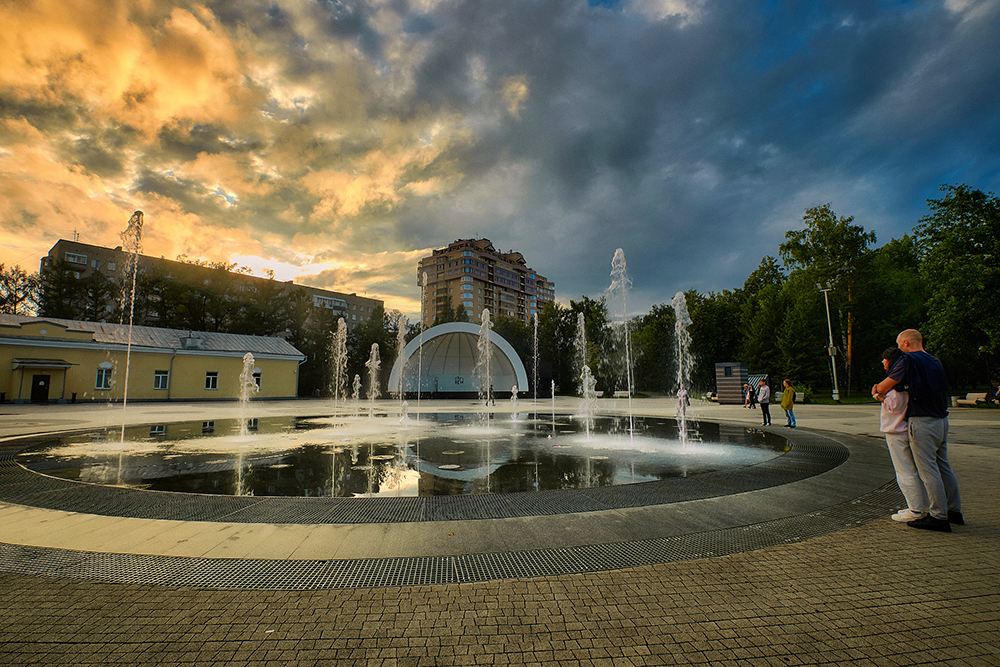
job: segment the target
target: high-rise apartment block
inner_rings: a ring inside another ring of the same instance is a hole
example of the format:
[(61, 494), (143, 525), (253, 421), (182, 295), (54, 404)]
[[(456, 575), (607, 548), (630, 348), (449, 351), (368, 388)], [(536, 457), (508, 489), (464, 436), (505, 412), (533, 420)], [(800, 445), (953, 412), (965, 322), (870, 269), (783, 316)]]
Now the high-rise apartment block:
[(417, 271), (417, 283), (422, 286), (424, 273), (428, 281), (422, 292), (421, 319), (425, 327), (431, 326), (436, 316), (450, 303), (453, 308), (463, 307), (471, 320), (478, 321), (484, 308), (495, 314), (507, 315), (528, 323), (545, 304), (554, 301), (554, 283), (529, 268), (522, 254), (514, 251), (502, 252), (496, 250), (489, 239), (460, 239), (420, 260)]

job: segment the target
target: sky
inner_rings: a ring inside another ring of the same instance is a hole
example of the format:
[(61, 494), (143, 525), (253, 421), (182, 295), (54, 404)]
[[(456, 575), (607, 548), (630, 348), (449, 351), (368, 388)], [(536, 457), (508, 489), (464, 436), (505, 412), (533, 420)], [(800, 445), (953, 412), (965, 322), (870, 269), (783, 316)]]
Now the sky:
[(114, 247), (134, 210), (144, 211), (143, 254), (232, 262), (303, 284), (384, 299), (387, 307), (414, 316), (419, 309), (416, 260), (459, 238), (490, 238), (497, 249), (522, 251), (529, 266), (555, 282), (558, 301), (600, 296), (609, 285), (614, 250), (623, 248), (632, 285), (628, 310), (639, 313), (683, 290), (714, 291), (739, 287), (765, 254), (775, 256), (787, 230), (801, 229), (804, 209), (824, 204), (876, 233), (880, 244), (911, 231), (943, 184), (965, 184), (984, 191), (1000, 191), (1000, 0), (794, 2), (722, 0), (367, 0), (228, 0), (197, 2), (142, 0), (0, 0), (0, 262), (36, 270), (40, 259), (60, 237)]

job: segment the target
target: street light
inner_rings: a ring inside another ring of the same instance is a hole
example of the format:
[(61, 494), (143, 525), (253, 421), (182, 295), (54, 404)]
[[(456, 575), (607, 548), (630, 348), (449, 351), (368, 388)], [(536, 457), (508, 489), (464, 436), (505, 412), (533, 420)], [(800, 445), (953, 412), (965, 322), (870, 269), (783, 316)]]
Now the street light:
[(824, 293), (828, 326), (829, 339), (828, 352), (830, 356), (833, 379), (833, 392), (832, 396), (833, 400), (839, 402), (839, 393), (837, 379), (835, 358), (836, 350), (833, 340), (830, 314), (828, 298), (828, 292), (832, 290), (832, 285), (828, 282), (825, 287), (817, 282), (817, 289)]

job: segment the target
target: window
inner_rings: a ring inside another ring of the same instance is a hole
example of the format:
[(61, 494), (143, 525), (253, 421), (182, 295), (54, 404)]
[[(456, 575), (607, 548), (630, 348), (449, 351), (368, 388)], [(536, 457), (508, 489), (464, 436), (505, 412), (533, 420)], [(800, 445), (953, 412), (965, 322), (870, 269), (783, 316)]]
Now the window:
[(205, 387), (206, 390), (217, 390), (218, 386), (218, 372), (206, 372)]
[(724, 366), (724, 377), (732, 377), (733, 375), (733, 368), (730, 366)]
[(168, 387), (169, 371), (158, 370), (154, 371), (153, 386), (154, 390), (166, 390)]
[(116, 263), (112, 262), (109, 262), (106, 266), (106, 267), (109, 272), (113, 272), (116, 271)]
[(113, 368), (99, 367), (97, 370), (95, 388), (106, 390), (111, 389)]
[(65, 260), (70, 263), (86, 265), (87, 263), (87, 256), (79, 254), (66, 252), (65, 255)]
[(165, 436), (167, 432), (166, 424), (159, 424), (157, 425), (151, 425), (150, 428), (149, 434), (151, 437), (160, 436)]
[(93, 269), (99, 269), (100, 263), (98, 262), (100, 261), (95, 259), (94, 261), (93, 259), (91, 265)]
[(260, 369), (255, 369), (253, 373), (253, 378), (256, 384), (258, 391), (261, 386), (261, 377), (262, 373)]

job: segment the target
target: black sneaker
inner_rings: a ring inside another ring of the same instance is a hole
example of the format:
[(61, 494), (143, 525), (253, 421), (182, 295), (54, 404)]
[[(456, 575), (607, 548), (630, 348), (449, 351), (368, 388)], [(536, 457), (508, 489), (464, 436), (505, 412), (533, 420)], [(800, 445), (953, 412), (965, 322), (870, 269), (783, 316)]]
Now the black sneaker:
[(962, 514), (960, 511), (948, 510), (948, 519), (951, 524), (961, 525), (965, 525), (964, 519)]
[(928, 515), (928, 516), (908, 522), (908, 526), (915, 528), (943, 532), (952, 532), (951, 525), (947, 519), (939, 519)]

